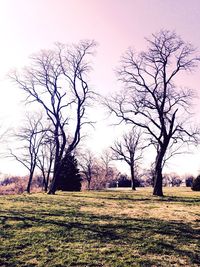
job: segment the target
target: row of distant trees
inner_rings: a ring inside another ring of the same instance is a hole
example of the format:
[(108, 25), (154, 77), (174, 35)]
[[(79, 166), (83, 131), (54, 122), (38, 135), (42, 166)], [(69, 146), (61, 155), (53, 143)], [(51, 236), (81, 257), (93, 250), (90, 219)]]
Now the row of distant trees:
[[(131, 187), (131, 178), (126, 174), (118, 172), (116, 168), (112, 166), (109, 167), (109, 173), (106, 174), (105, 166), (100, 158), (91, 168), (90, 172), (85, 172), (84, 170), (80, 169), (81, 180), (81, 184), (82, 190), (104, 190), (110, 188)], [(28, 176), (21, 177), (15, 176), (6, 176), (0, 183), (0, 194), (20, 194), (25, 192), (29, 178)], [(189, 175), (180, 176), (174, 172), (169, 174), (163, 174), (163, 186), (174, 187), (185, 186), (190, 187), (194, 190), (200, 191), (199, 177), (195, 179), (193, 176)], [(140, 173), (135, 174), (135, 187), (153, 187), (153, 181), (150, 175), (151, 170), (140, 170)], [(43, 178), (41, 175), (35, 174), (32, 181), (31, 186), (31, 192), (38, 192), (45, 191), (45, 187)], [(64, 183), (59, 185), (58, 189), (70, 191), (78, 190), (81, 188), (77, 188), (77, 182), (73, 183), (73, 177), (67, 181), (71, 184)], [(89, 179), (89, 173), (92, 172), (92, 177), (91, 175)], [(73, 167), (70, 171), (73, 172)], [(64, 182), (64, 178), (62, 181)], [(73, 187), (76, 186), (76, 188)]]
[[(41, 170), (45, 187), (49, 194), (55, 194), (56, 190), (63, 184), (63, 179), (72, 179), (72, 174), (66, 175), (72, 167), (76, 170), (73, 182), (80, 179), (77, 168), (76, 155), (81, 140), (84, 126), (94, 124), (89, 118), (90, 107), (93, 102), (104, 105), (110, 113), (118, 119), (118, 123), (133, 129), (111, 145), (113, 160), (123, 160), (130, 166), (132, 189), (135, 189), (135, 176), (138, 166), (147, 147), (152, 146), (156, 153), (152, 171), (153, 187), (153, 195), (163, 196), (163, 168), (166, 161), (172, 156), (180, 152), (183, 144), (199, 144), (199, 129), (190, 123), (191, 117), (190, 108), (195, 95), (191, 89), (179, 88), (175, 82), (176, 78), (183, 72), (191, 72), (198, 66), (199, 58), (191, 44), (186, 43), (173, 32), (163, 30), (147, 39), (148, 49), (138, 54), (129, 48), (122, 57), (120, 65), (117, 70), (117, 77), (122, 84), (123, 90), (111, 96), (101, 97), (91, 90), (88, 81), (91, 68), (90, 57), (95, 53), (96, 43), (88, 40), (82, 41), (77, 45), (70, 46), (57, 43), (54, 50), (43, 50), (39, 53), (31, 57), (32, 65), (25, 68), (21, 73), (16, 72), (10, 73), (11, 78), (26, 95), (26, 104), (34, 105), (46, 116), (28, 116), (26, 125), (15, 135), (18, 139), (27, 142), (20, 155), (11, 150), (11, 154), (29, 170), (30, 174), (27, 189), (29, 193), (33, 176), (36, 166)], [(91, 176), (98, 176), (99, 169), (95, 168), (89, 169), (95, 156), (88, 154), (79, 158), (79, 163), (90, 187)], [(105, 176), (109, 175), (109, 168), (105, 172)], [(86, 171), (84, 161), (88, 162)]]

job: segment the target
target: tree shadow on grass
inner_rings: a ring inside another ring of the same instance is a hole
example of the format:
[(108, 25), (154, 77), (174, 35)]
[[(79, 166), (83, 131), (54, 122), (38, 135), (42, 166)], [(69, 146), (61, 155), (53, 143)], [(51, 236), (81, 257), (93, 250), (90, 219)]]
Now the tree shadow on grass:
[[(200, 238), (200, 233), (198, 229), (194, 229), (191, 225), (181, 222), (171, 222), (155, 219), (128, 218), (124, 217), (104, 215), (97, 215), (81, 212), (70, 211), (63, 213), (59, 211), (49, 212), (38, 212), (36, 215), (34, 211), (19, 212), (17, 211), (11, 211), (2, 213), (1, 219), (2, 225), (4, 230), (10, 229), (9, 233), (15, 234), (12, 230), (22, 230), (31, 227), (50, 227), (51, 231), (45, 234), (51, 243), (52, 234), (59, 238), (63, 242), (67, 242), (74, 243), (78, 242), (82, 243), (101, 244), (100, 246), (112, 245), (118, 248), (119, 250), (125, 248), (132, 250), (138, 250), (140, 255), (153, 254), (158, 256), (163, 255), (176, 255), (176, 257), (187, 257), (190, 263), (200, 265), (200, 259), (199, 255), (200, 249), (198, 238)], [(191, 246), (195, 244), (196, 250), (192, 251), (186, 247)], [(162, 266), (162, 262), (156, 261), (157, 266)], [(147, 266), (155, 263), (153, 260), (146, 265)], [(15, 221), (15, 224), (9, 224), (10, 221)], [(26, 246), (30, 246), (29, 242)]]
[[(141, 202), (153, 200), (149, 197), (143, 198), (135, 196), (131, 197), (130, 195), (130, 197), (125, 195), (117, 196), (112, 196), (108, 195), (108, 196), (97, 195), (93, 196), (79, 195), (75, 195), (74, 197), (78, 198), (82, 199), (80, 198), (86, 199), (84, 198), (97, 199), (107, 200), (124, 201), (133, 201), (137, 202), (137, 201)], [(64, 197), (64, 194), (63, 195)]]
[(155, 199), (160, 202), (165, 202), (174, 203), (178, 202), (186, 204), (198, 204), (199, 206), (200, 202), (200, 196), (199, 198), (185, 197), (169, 196), (163, 196), (165, 197), (160, 197)]
[[(155, 201), (162, 202), (170, 202), (174, 203), (178, 202), (186, 204), (200, 204), (200, 194), (199, 197), (187, 197), (171, 196), (167, 196), (159, 197), (151, 195), (148, 197), (143, 197), (135, 195), (130, 195), (131, 191), (127, 196), (127, 192), (123, 192), (119, 195), (115, 195), (109, 191), (104, 191), (102, 192), (97, 190), (97, 194), (94, 195), (89, 195), (73, 193), (75, 194), (71, 197), (78, 198), (82, 199), (80, 198), (98, 199), (107, 200), (124, 201), (143, 202), (148, 201), (157, 202)], [(66, 196), (66, 194), (64, 193), (59, 193), (60, 196)], [(108, 195), (102, 195), (98, 194), (99, 193), (104, 193)]]

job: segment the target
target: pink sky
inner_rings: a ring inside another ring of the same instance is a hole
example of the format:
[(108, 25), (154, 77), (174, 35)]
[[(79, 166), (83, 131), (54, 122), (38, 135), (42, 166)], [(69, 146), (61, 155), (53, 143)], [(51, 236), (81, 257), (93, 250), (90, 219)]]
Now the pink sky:
[[(19, 93), (8, 81), (4, 81), (5, 74), (13, 67), (23, 66), (27, 61), (29, 55), (43, 48), (51, 48), (54, 42), (60, 41), (64, 43), (77, 42), (81, 39), (95, 39), (99, 44), (96, 57), (94, 59), (94, 71), (91, 78), (93, 86), (98, 91), (104, 93), (114, 90), (119, 87), (113, 70), (117, 65), (121, 55), (129, 46), (133, 46), (138, 52), (146, 47), (144, 37), (147, 37), (163, 28), (176, 31), (185, 40), (190, 42), (200, 49), (200, 0), (85, 0), (0, 0), (0, 28), (1, 38), (0, 61), (0, 85), (3, 91), (1, 99), (0, 110), (0, 118), (4, 117), (10, 124), (20, 122), (20, 118), (23, 108), (19, 109)], [(199, 89), (200, 79), (199, 70), (195, 75), (189, 76), (183, 82), (194, 88)], [(200, 170), (200, 160), (195, 156), (185, 156), (186, 161), (192, 161), (191, 169)], [(106, 128), (109, 136), (108, 143), (112, 137), (112, 131)], [(93, 139), (98, 138), (102, 133), (98, 131)], [(98, 129), (104, 127), (102, 122)], [(104, 146), (109, 145), (105, 141)]]

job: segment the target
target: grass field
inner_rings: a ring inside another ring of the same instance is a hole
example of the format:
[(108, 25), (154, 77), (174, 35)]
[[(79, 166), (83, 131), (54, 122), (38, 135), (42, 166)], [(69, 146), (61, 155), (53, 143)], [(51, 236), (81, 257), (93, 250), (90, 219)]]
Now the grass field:
[(0, 235), (0, 266), (25, 266), (29, 267), (36, 266), (43, 266), (47, 267), (56, 266), (107, 266), (111, 267), (132, 266), (200, 266), (200, 192), (193, 192), (188, 188), (165, 188), (165, 197), (152, 197), (152, 189), (141, 188), (135, 192), (125, 191), (84, 192), (76, 193), (59, 193), (55, 196), (42, 194), (0, 196), (0, 218), (1, 222)]

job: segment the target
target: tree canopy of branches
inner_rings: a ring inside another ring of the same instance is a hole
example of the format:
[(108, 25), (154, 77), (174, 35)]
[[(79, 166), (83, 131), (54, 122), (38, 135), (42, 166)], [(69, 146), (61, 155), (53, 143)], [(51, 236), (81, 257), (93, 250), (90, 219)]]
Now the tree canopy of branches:
[(131, 48), (123, 55), (120, 66), (117, 72), (119, 79), (125, 87), (123, 91), (118, 95), (112, 97), (105, 102), (110, 111), (114, 113), (122, 122), (130, 123), (142, 128), (144, 132), (148, 135), (150, 144), (154, 145), (157, 153), (155, 161), (154, 174), (154, 186), (153, 195), (163, 196), (162, 185), (162, 175), (163, 161), (166, 154), (167, 150), (171, 148), (178, 143), (185, 142), (189, 143), (198, 141), (199, 130), (197, 128), (191, 129), (189, 121), (189, 109), (195, 93), (190, 89), (183, 89), (176, 86), (175, 79), (180, 73), (192, 71), (198, 66), (199, 58), (196, 54), (196, 51), (191, 44), (186, 43), (178, 36), (173, 32), (162, 30), (157, 34), (153, 34), (151, 39), (147, 39), (148, 47), (147, 51), (136, 54)]
[(116, 160), (122, 160), (126, 162), (129, 165), (131, 173), (131, 184), (132, 190), (136, 190), (135, 185), (135, 176), (138, 162), (141, 160), (142, 156), (141, 137), (141, 133), (136, 131), (136, 127), (133, 127), (132, 131), (128, 133), (123, 135), (121, 141), (115, 141), (114, 145), (111, 148), (113, 152), (113, 159)]
[(38, 54), (31, 57), (32, 61), (32, 66), (26, 68), (22, 74), (12, 73), (10, 76), (19, 87), (22, 90), (26, 93), (27, 97), (26, 102), (31, 103), (36, 102), (46, 113), (48, 119), (52, 126), (55, 145), (55, 154), (54, 161), (53, 176), (49, 192), (51, 194), (55, 194), (57, 187), (57, 183), (60, 171), (62, 160), (66, 155), (71, 153), (76, 147), (80, 141), (81, 137), (81, 130), (83, 125), (89, 122), (86, 115), (86, 110), (89, 104), (89, 100), (94, 96), (88, 85), (88, 74), (91, 68), (88, 58), (94, 53), (94, 49), (96, 45), (94, 41), (89, 41), (85, 40), (80, 42), (79, 44), (70, 46), (61, 44), (57, 44), (55, 50), (43, 50)]

